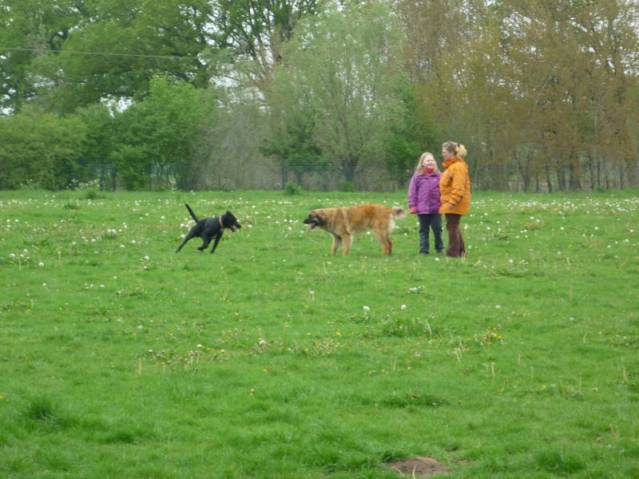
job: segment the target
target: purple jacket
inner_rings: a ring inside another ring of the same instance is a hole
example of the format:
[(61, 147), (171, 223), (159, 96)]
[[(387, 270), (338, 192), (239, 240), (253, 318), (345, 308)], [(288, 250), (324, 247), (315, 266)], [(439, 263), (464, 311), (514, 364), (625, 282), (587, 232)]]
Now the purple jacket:
[(408, 202), (409, 208), (416, 208), (418, 214), (430, 214), (439, 212), (440, 204), (440, 191), (439, 184), (441, 173), (435, 172), (431, 174), (423, 174), (415, 173), (411, 179), (408, 191)]

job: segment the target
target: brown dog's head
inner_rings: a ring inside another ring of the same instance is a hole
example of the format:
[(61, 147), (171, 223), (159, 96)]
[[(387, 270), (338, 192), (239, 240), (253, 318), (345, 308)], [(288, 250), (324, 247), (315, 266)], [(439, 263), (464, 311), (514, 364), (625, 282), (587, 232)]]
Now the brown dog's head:
[(302, 222), (308, 226), (310, 230), (314, 229), (316, 227), (323, 227), (326, 223), (326, 219), (321, 210), (312, 210), (309, 214), (307, 218)]

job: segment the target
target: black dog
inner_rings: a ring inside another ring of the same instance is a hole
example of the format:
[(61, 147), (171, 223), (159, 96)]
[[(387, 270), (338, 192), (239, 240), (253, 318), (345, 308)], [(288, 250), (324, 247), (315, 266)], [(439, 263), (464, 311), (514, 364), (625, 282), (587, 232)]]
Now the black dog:
[(191, 229), (185, 237), (181, 245), (177, 248), (176, 253), (180, 251), (185, 244), (194, 237), (199, 237), (203, 240), (203, 244), (197, 248), (201, 251), (207, 248), (212, 239), (216, 238), (210, 252), (213, 254), (226, 228), (232, 231), (241, 228), (241, 226), (234, 215), (229, 211), (219, 217), (210, 217), (199, 220), (189, 205), (185, 204), (186, 207), (196, 223)]

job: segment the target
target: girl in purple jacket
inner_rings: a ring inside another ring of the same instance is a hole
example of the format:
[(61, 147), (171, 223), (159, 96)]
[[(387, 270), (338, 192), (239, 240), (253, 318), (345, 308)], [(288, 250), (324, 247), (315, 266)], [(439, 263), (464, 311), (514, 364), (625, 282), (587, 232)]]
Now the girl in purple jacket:
[(435, 239), (435, 248), (438, 253), (443, 252), (441, 217), (439, 213), (440, 203), (440, 194), (439, 183), (441, 174), (438, 169), (435, 159), (431, 153), (426, 152), (421, 155), (415, 173), (411, 179), (408, 191), (408, 203), (411, 213), (418, 215), (420, 227), (420, 255), (429, 255), (429, 227), (433, 231)]

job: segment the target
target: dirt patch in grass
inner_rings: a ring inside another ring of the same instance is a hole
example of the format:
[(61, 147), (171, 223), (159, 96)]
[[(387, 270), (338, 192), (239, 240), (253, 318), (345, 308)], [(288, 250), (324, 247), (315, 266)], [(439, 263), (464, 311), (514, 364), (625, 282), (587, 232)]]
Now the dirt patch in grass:
[(416, 457), (406, 459), (398, 460), (388, 463), (389, 467), (403, 475), (406, 475), (412, 477), (428, 477), (443, 473), (447, 471), (446, 467), (434, 459), (427, 457)]

